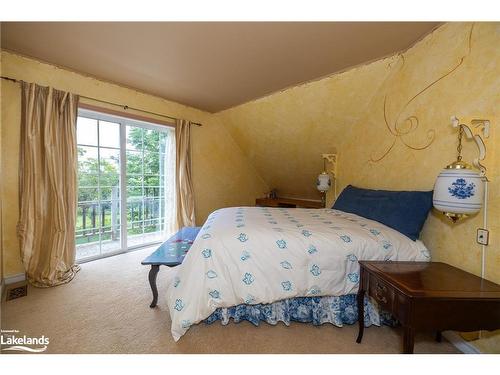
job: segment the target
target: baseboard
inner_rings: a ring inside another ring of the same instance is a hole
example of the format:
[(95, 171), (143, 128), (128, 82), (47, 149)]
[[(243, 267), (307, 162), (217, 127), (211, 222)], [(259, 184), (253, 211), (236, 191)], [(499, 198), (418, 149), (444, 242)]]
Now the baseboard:
[(26, 276), (25, 273), (19, 273), (21, 274), (17, 274), (5, 277), (2, 281), (5, 286), (16, 283), (25, 281), (26, 280)]
[(443, 337), (446, 339), (459, 350), (463, 353), (466, 354), (481, 354), (481, 353), (476, 347), (465, 340), (457, 333), (453, 331), (446, 331), (442, 333)]

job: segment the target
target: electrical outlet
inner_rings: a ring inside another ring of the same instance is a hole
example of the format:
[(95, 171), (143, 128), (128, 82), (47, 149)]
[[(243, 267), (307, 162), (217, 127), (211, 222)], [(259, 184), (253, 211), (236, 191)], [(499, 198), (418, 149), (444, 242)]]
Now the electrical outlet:
[(477, 243), (484, 245), (488, 245), (489, 241), (489, 231), (486, 229), (478, 228), (477, 231), (477, 235), (476, 239)]

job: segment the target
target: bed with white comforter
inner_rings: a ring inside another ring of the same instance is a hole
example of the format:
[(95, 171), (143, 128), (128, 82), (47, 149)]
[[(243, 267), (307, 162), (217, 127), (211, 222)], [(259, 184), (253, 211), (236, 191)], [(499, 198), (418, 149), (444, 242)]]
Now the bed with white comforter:
[(218, 308), (246, 304), (266, 304), (289, 298), (317, 296), (340, 296), (357, 292), (359, 279), (359, 260), (414, 261), (430, 261), (430, 254), (422, 242), (412, 240), (397, 231), (377, 222), (355, 215), (332, 209), (318, 209), (246, 207), (220, 209), (213, 212), (202, 227), (183, 263), (175, 268), (167, 292), (167, 300), (172, 321), (171, 333), (176, 341), (193, 325), (207, 318)]

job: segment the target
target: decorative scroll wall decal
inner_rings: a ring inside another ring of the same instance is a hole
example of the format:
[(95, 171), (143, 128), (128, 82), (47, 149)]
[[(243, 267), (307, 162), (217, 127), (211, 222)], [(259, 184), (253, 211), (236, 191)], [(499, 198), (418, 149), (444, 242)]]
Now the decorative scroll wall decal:
[[(385, 158), (391, 151), (399, 139), (405, 147), (414, 150), (423, 150), (431, 146), (435, 138), (435, 130), (431, 129), (427, 131), (427, 138), (425, 143), (421, 145), (413, 145), (404, 137), (415, 132), (419, 125), (419, 121), (416, 115), (411, 115), (402, 120), (401, 117), (403, 113), (415, 99), (439, 82), (457, 70), (463, 63), (466, 57), (470, 56), (471, 48), (471, 43), (474, 24), (471, 25), (468, 37), (468, 47), (466, 53), (462, 56), (457, 64), (447, 72), (435, 80), (430, 83), (408, 100), (398, 113), (392, 125), (389, 122), (387, 114), (387, 104), (388, 94), (385, 94), (383, 106), (384, 119), (387, 129), (393, 138), (391, 145), (379, 156), (374, 157), (373, 154), (370, 158), (370, 162), (378, 162)], [(401, 72), (405, 64), (405, 58), (403, 54), (398, 54), (402, 62), (399, 72)]]

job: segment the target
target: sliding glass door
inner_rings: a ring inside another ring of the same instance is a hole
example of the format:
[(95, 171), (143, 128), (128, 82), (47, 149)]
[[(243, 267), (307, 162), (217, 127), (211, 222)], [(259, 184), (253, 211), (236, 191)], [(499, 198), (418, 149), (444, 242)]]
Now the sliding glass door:
[(175, 144), (175, 134), (132, 125), (126, 125), (126, 181), (127, 203), (127, 241), (129, 247), (140, 246), (145, 243), (161, 241), (172, 229), (174, 208)]
[(77, 122), (78, 166), (78, 201), (76, 231), (76, 248), (77, 260), (89, 260), (163, 241), (171, 234), (174, 222), (175, 202), (175, 134), (173, 128), (80, 109)]

